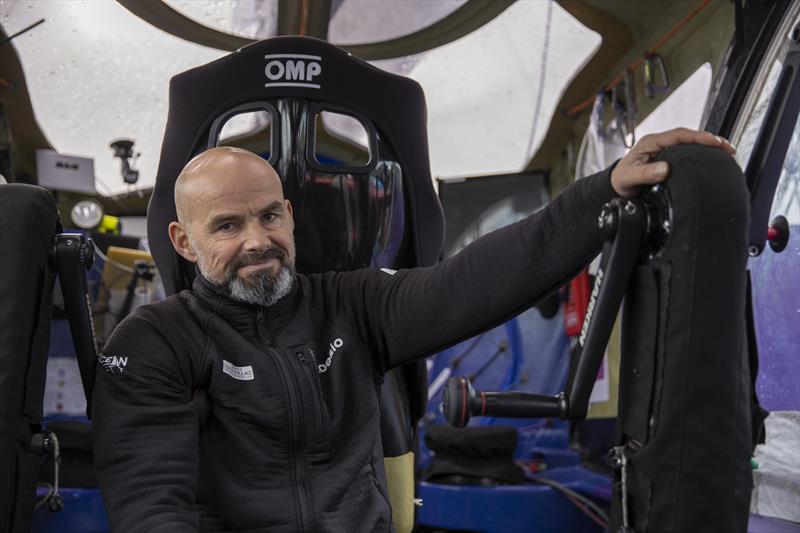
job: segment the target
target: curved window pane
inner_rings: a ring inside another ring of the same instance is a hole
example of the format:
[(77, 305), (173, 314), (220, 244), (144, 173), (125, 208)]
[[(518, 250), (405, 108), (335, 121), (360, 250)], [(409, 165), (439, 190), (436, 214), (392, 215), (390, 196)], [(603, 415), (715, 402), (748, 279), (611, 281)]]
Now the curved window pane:
[(366, 127), (357, 119), (349, 115), (323, 110), (315, 116), (314, 145), (314, 157), (317, 163), (324, 165), (333, 165), (345, 167), (364, 167), (370, 162), (369, 136)]
[[(767, 245), (760, 256), (748, 260), (752, 283), (753, 316), (759, 355), (759, 372), (756, 388), (760, 403), (769, 411), (800, 409), (800, 361), (797, 356), (800, 351), (800, 225), (800, 119), (795, 126), (783, 163), (770, 214), (770, 222), (780, 215), (786, 217), (789, 225), (789, 240), (785, 249), (777, 254)], [(747, 167), (778, 82), (790, 41), (784, 38), (785, 33), (778, 31), (776, 37), (742, 107), (741, 114), (732, 134), (732, 140), (738, 147), (736, 158), (742, 168)]]
[(268, 160), (271, 154), (273, 129), (271, 113), (265, 110), (254, 110), (236, 114), (226, 120), (220, 131), (217, 146), (231, 146), (246, 149), (263, 157)]
[(773, 203), (770, 221), (781, 214), (788, 220), (790, 231), (789, 243), (782, 252), (776, 253), (768, 245), (761, 255), (750, 260), (753, 289), (754, 320), (759, 351), (759, 374), (757, 390), (762, 406), (771, 411), (800, 409), (800, 306), (800, 202), (800, 123), (799, 119), (786, 155)]
[(383, 41), (401, 37), (417, 32), (444, 18), (463, 5), (466, 0), (384, 0), (378, 1), (348, 0), (333, 3), (328, 32), (328, 40), (336, 45), (359, 44)]
[(517, 2), (480, 28), (455, 41), (414, 56), (373, 62), (379, 68), (411, 77), (424, 88), (428, 114), (427, 126), (432, 176), (441, 178), (518, 172), (526, 166), (541, 144), (563, 92), (575, 75), (602, 44), (600, 35), (583, 25), (555, 2)]
[(201, 24), (222, 32), (253, 39), (262, 39), (277, 35), (277, 22), (278, 0), (164, 0), (170, 7)]

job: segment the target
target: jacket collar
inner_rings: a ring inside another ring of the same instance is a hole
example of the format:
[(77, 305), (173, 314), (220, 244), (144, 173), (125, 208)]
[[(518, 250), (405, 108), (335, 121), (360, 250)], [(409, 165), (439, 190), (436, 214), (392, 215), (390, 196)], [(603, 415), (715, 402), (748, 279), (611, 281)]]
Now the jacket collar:
[(193, 284), (193, 292), (198, 300), (207, 308), (218, 315), (238, 331), (251, 337), (255, 337), (258, 319), (265, 320), (261, 326), (267, 326), (268, 330), (261, 333), (269, 333), (273, 338), (291, 318), (295, 311), (299, 294), (300, 279), (297, 279), (291, 292), (282, 298), (272, 306), (265, 306), (246, 303), (234, 300), (219, 286), (206, 279), (196, 269), (196, 274)]

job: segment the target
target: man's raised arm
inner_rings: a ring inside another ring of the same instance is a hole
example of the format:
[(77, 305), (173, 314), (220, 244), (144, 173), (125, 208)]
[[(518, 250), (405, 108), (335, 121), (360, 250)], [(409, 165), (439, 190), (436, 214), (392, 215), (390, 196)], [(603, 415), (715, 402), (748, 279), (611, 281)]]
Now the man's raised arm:
[(95, 468), (112, 530), (116, 532), (197, 532), (198, 516), (194, 507), (198, 464), (198, 418), (192, 395), (192, 377), (187, 354), (178, 352), (160, 330), (170, 325), (161, 323), (147, 309), (139, 309), (118, 326), (100, 356), (97, 381), (93, 397), (93, 444)]
[[(616, 166), (572, 184), (536, 214), (478, 239), (456, 255), (433, 267), (404, 270), (392, 275), (382, 271), (360, 271), (350, 276), (342, 275), (339, 281), (339, 313), (348, 313), (375, 353), (378, 366), (385, 370), (413, 359), (425, 356), (502, 323), (527, 308), (568, 281), (601, 250), (602, 238), (597, 222), (602, 206), (615, 196), (632, 197), (643, 186), (661, 182), (670, 174), (667, 162), (653, 162), (653, 157), (666, 147), (679, 144), (697, 143), (718, 147), (732, 154), (735, 150), (728, 142), (705, 132), (697, 132), (681, 128), (643, 138)], [(361, 295), (354, 300), (346, 295), (354, 293)]]

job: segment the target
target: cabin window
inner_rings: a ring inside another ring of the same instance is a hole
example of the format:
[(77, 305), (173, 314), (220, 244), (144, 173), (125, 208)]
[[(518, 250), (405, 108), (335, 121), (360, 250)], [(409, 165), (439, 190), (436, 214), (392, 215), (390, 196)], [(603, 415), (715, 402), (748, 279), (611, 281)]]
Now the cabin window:
[(776, 59), (772, 64), (766, 76), (758, 77), (754, 88), (757, 97), (749, 109), (745, 108), (742, 114), (744, 119), (742, 123), (742, 130), (738, 137), (736, 158), (742, 168), (746, 168), (759, 132), (765, 118), (768, 107), (782, 68), (782, 62)]
[(273, 164), (277, 158), (277, 121), (278, 113), (271, 104), (264, 102), (254, 102), (235, 107), (218, 117), (211, 125), (209, 135), (208, 147), (223, 146), (235, 147), (247, 150), (257, 154)]
[(325, 172), (367, 172), (371, 169), (374, 158), (373, 139), (372, 129), (366, 120), (345, 112), (321, 107), (311, 112), (313, 126), (310, 132), (311, 138), (309, 145), (309, 163), (318, 170)]
[[(780, 173), (768, 220), (770, 224), (779, 216), (784, 216), (789, 227), (789, 238), (785, 248), (777, 253), (768, 246), (756, 257), (751, 257), (748, 264), (752, 286), (753, 317), (759, 356), (759, 373), (756, 388), (760, 403), (769, 411), (789, 411), (798, 409), (798, 377), (797, 355), (800, 351), (800, 337), (797, 328), (800, 311), (800, 278), (797, 274), (800, 255), (800, 118), (792, 131), (788, 149), (784, 155)], [(737, 146), (736, 158), (742, 168), (747, 168), (779, 81), (787, 53), (792, 44), (782, 31), (776, 31), (774, 41), (768, 50), (750, 89), (747, 99), (743, 102), (731, 138)]]
[(661, 132), (678, 127), (683, 127), (691, 129), (700, 129), (703, 113), (710, 93), (712, 78), (712, 69), (710, 63), (704, 63), (679, 86), (672, 91), (653, 111), (636, 126), (635, 130), (637, 139), (649, 134)]

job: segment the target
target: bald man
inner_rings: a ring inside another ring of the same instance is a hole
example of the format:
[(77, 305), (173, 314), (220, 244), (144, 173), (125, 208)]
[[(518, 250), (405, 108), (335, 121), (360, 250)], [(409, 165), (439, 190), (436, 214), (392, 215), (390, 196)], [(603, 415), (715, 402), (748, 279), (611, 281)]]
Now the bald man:
[(640, 186), (664, 180), (670, 171), (665, 163), (652, 163), (652, 156), (666, 146), (694, 141), (734, 152), (727, 142), (705, 133), (677, 130), (644, 138), (615, 168), (574, 183), (537, 214), (478, 240), (453, 257), (433, 267), (394, 271), (371, 269), (304, 276), (295, 272), (292, 210), (274, 170), (258, 156), (232, 148), (216, 148), (199, 155), (186, 166), (176, 184), (175, 197), (178, 219), (168, 227), (175, 251), (198, 267), (193, 289), (136, 310), (117, 327), (103, 351), (104, 361), (116, 361), (98, 374), (93, 403), (95, 468), (114, 532), (265, 531), (367, 532), (393, 530), (380, 443), (378, 396), (384, 372), (486, 330), (525, 309), (569, 279), (599, 251), (602, 241), (596, 222), (601, 206), (615, 196), (632, 197)]

